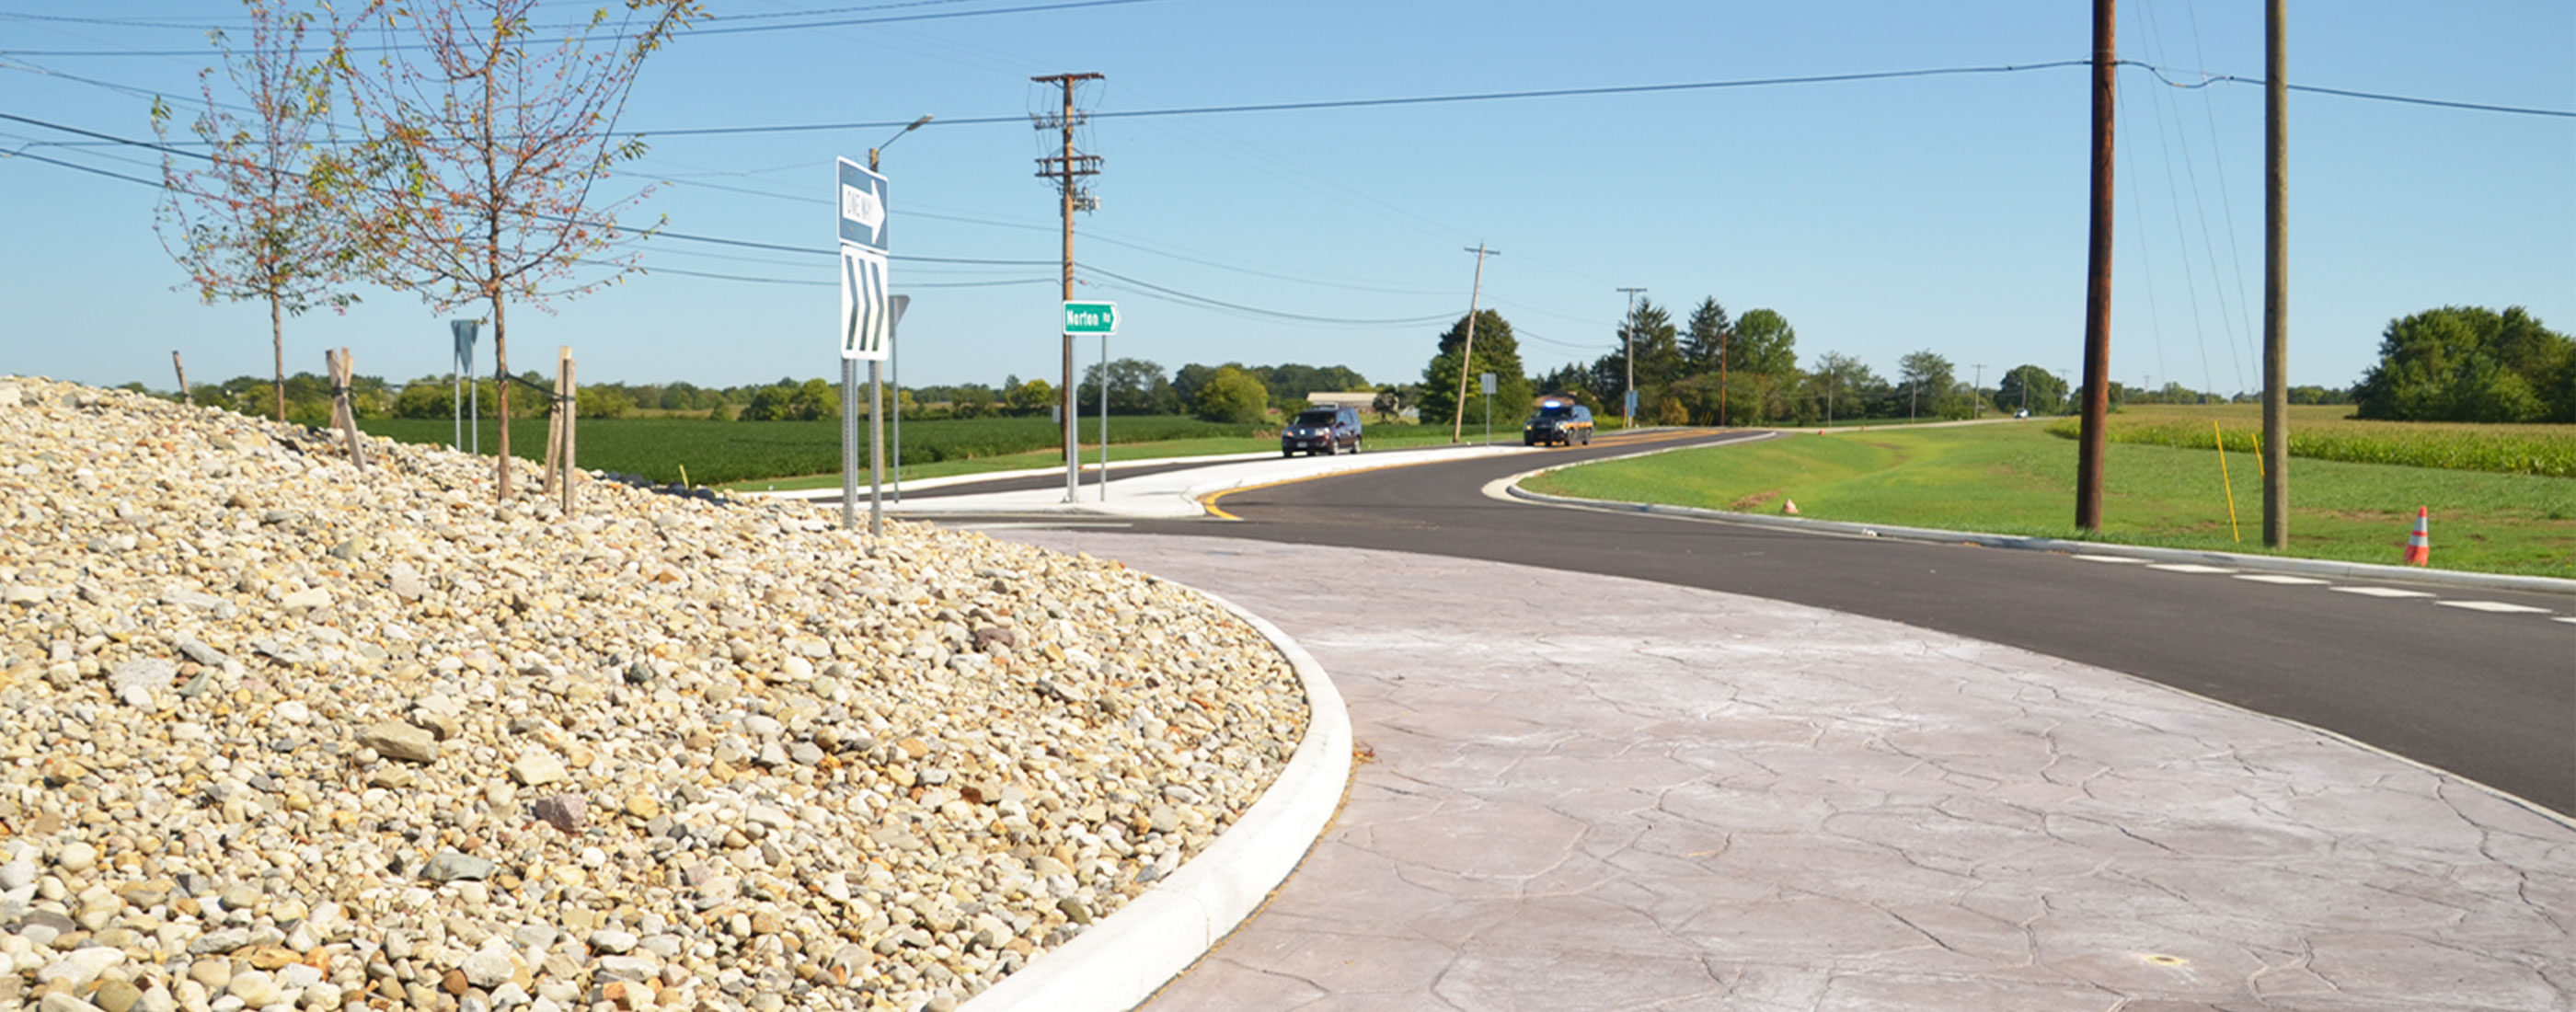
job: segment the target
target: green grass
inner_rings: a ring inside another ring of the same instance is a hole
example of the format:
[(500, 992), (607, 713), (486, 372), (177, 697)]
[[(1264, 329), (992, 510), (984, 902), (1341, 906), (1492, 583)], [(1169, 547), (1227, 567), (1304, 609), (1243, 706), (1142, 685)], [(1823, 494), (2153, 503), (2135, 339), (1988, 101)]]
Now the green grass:
[[(745, 423), (683, 418), (599, 418), (577, 423), (577, 462), (586, 469), (626, 472), (659, 482), (689, 481), (699, 485), (788, 489), (837, 486), (841, 462), (839, 421)], [(904, 479), (1054, 466), (1062, 461), (1058, 425), (1045, 417), (916, 420), (903, 425)], [(1231, 425), (1175, 416), (1111, 416), (1112, 461), (1277, 450), (1277, 426)], [(377, 419), (361, 421), (363, 431), (405, 442), (448, 445), (454, 430), (449, 420)], [(1373, 449), (1448, 442), (1448, 428), (1385, 422), (1366, 425), (1366, 444)], [(542, 461), (548, 422), (522, 419), (512, 422), (513, 456)], [(486, 453), (498, 449), (497, 423), (486, 419), (481, 436)], [(1084, 418), (1079, 438), (1096, 441), (1098, 419)], [(1087, 442), (1086, 460), (1097, 460), (1096, 443)]]
[[(1688, 450), (1573, 468), (1532, 479), (1531, 489), (1554, 494), (1772, 513), (1788, 498), (1811, 518), (2069, 539), (2083, 537), (2072, 526), (2076, 444), (2027, 424), (1787, 437), (1745, 446)], [(2291, 473), (2291, 556), (2396, 564), (2418, 507), (2430, 507), (2434, 566), (2462, 570), (2576, 577), (2576, 479), (2301, 459)], [(2226, 455), (2243, 542), (2233, 536), (2216, 453), (2146, 445), (2113, 444), (2107, 456), (2102, 530), (2094, 541), (2260, 553), (2260, 483), (2251, 454)]]

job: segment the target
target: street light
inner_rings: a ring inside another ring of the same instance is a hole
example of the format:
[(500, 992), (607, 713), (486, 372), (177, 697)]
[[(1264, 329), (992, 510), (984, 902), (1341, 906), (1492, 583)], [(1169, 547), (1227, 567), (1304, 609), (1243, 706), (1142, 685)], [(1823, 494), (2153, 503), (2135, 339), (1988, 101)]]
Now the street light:
[(930, 115), (925, 115), (913, 121), (877, 147), (872, 147), (868, 153), (870, 171), (880, 171), (879, 158), (882, 148), (889, 146), (903, 136), (931, 122), (934, 117)]
[[(899, 344), (894, 333), (888, 332), (889, 372), (895, 391), (891, 412), (892, 466), (892, 498), (897, 504), (901, 503), (900, 458), (901, 454), (900, 420), (901, 416), (900, 403), (901, 389)], [(880, 171), (880, 151), (905, 135), (932, 121), (933, 116), (926, 114), (911, 122), (878, 146), (868, 150), (869, 169), (873, 172)]]

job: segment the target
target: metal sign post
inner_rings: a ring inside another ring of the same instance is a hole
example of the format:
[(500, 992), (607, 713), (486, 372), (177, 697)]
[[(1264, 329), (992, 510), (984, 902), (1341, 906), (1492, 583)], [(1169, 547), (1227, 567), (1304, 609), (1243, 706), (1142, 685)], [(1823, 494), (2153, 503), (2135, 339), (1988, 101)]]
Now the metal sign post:
[(1497, 389), (1496, 373), (1482, 372), (1479, 379), (1480, 389), (1484, 403), (1485, 427), (1485, 441), (1489, 446), (1492, 442), (1491, 433), (1491, 419), (1492, 399)]
[(847, 158), (836, 159), (836, 201), (840, 275), (839, 347), (843, 364), (843, 529), (855, 529), (856, 470), (855, 459), (857, 453), (855, 367), (861, 359), (870, 363), (870, 422), (874, 452), (870, 454), (871, 482), (870, 536), (882, 536), (882, 388), (881, 363), (887, 358), (896, 316), (901, 312), (902, 300), (888, 298), (886, 215), (887, 178)]
[[(1075, 335), (1099, 335), (1103, 340), (1101, 450), (1102, 455), (1100, 496), (1105, 502), (1107, 477), (1106, 339), (1115, 333), (1118, 317), (1115, 302), (1081, 302), (1068, 300), (1063, 303), (1063, 333), (1069, 345)], [(1077, 500), (1079, 456), (1078, 447), (1072, 435), (1078, 427), (1073, 418), (1058, 418), (1066, 434), (1065, 458), (1067, 466), (1067, 503)], [(1067, 406), (1074, 404), (1075, 391), (1067, 390), (1059, 410), (1071, 410)], [(1067, 354), (1067, 376), (1071, 375), (1070, 350)]]
[(450, 320), (451, 333), (454, 343), (454, 363), (451, 399), (452, 415), (457, 418), (451, 449), (462, 449), (464, 432), (463, 414), (466, 391), (460, 387), (471, 384), (474, 397), (475, 450), (479, 453), (479, 386), (471, 375), (473, 352), (479, 320), (473, 319)]
[(1099, 478), (1099, 499), (1106, 503), (1109, 477), (1109, 442), (1108, 343), (1109, 335), (1103, 334), (1101, 338), (1101, 362), (1099, 384), (1100, 423), (1099, 427), (1100, 453)]

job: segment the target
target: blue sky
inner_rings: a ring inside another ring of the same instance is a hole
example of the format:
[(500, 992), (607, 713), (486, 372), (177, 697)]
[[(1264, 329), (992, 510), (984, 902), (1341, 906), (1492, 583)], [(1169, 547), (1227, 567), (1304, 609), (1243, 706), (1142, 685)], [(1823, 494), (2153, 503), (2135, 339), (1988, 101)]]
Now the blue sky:
[[(1615, 339), (1628, 285), (1680, 313), (1710, 295), (1736, 313), (1769, 306), (1792, 321), (1802, 362), (1838, 350), (1892, 375), (1899, 355), (1930, 348), (1988, 382), (2023, 362), (2073, 373), (2080, 360), (2085, 259), (2087, 71), (2067, 68), (2002, 74), (1360, 108), (1097, 119), (1085, 131), (1101, 209), (1078, 218), (1077, 261), (1143, 282), (1270, 313), (1199, 309), (1096, 275), (1078, 297), (1117, 299), (1123, 316), (1110, 354), (1156, 361), (1345, 364), (1380, 382), (1417, 380), (1442, 324), (1320, 324), (1271, 313), (1363, 320), (1453, 318), (1465, 309), (1476, 243), (1492, 244), (1483, 301), (1515, 323), (1531, 372), (1600, 355)], [(615, 185), (655, 187), (634, 219), (683, 232), (811, 248), (813, 255), (653, 240), (641, 246), (646, 267), (759, 277), (765, 283), (649, 273), (543, 313), (512, 310), (513, 367), (534, 369), (570, 344), (586, 381), (742, 383), (834, 374), (831, 160), (883, 142), (891, 128), (651, 137), (659, 129), (940, 119), (885, 149), (894, 253), (1045, 265), (894, 264), (893, 285), (916, 300), (901, 333), (907, 384), (1056, 376), (1055, 198), (1032, 161), (1050, 145), (1023, 118), (1054, 101), (1031, 75), (1099, 71), (1083, 102), (1098, 112), (1694, 82), (2080, 60), (2090, 52), (2086, 3), (1833, 3), (1157, 0), (1064, 8), (1062, 0), (716, 0), (712, 14), (840, 13), (706, 23), (708, 27), (1044, 7), (1012, 13), (681, 38), (647, 65), (625, 120), (652, 144)], [(2367, 368), (2390, 318), (2443, 304), (2524, 305), (2561, 332), (2576, 329), (2576, 120), (2301, 94), (2291, 98), (2291, 382), (2344, 386)], [(2247, 83), (2181, 90), (2124, 70), (2113, 377), (2229, 391), (2259, 387), (2262, 90)], [(168, 388), (174, 348), (199, 381), (270, 371), (264, 308), (199, 304), (151, 231), (154, 190), (21, 158), (0, 160), (0, 290), (8, 293), (0, 371)], [(2292, 5), (2290, 77), (2300, 84), (2511, 106), (2576, 110), (2576, 7), (2561, 0), (2444, 4), (2373, 2)], [(202, 56), (61, 56), (62, 51), (200, 49), (200, 31), (24, 15), (238, 24), (232, 3), (0, 1), (0, 112), (147, 139), (146, 98), (58, 74), (189, 98)], [(322, 348), (351, 346), (360, 371), (402, 380), (447, 369), (445, 319), (407, 292), (360, 287), (361, 306), (288, 321), (289, 370), (320, 371)], [(2121, 53), (2196, 83), (2204, 73), (2262, 76), (2260, 4), (2211, 0), (2129, 0), (2121, 5)], [(69, 136), (6, 121), (0, 148), (154, 177), (151, 152), (43, 145)]]

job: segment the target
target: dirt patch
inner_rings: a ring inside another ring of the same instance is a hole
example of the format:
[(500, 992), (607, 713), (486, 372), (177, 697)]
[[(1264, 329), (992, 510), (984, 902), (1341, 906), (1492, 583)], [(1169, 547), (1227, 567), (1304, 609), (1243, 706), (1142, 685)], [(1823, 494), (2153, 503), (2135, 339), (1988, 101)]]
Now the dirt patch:
[(1781, 489), (1770, 489), (1734, 500), (1729, 504), (1728, 509), (1737, 512), (1756, 512), (1771, 501), (1780, 498), (1785, 492)]

